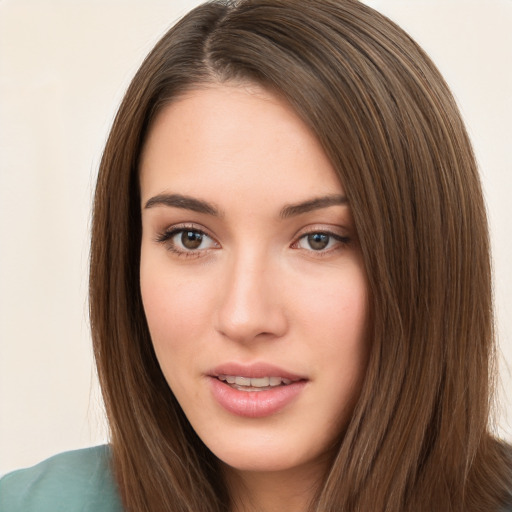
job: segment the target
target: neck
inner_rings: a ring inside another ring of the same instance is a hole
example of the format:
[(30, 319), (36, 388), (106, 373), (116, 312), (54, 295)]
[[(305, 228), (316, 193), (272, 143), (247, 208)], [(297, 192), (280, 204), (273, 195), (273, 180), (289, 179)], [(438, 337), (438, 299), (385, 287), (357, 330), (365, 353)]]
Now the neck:
[(315, 466), (301, 467), (279, 471), (270, 471), (266, 472), (234, 469), (229, 467), (225, 468), (225, 475), (232, 502), (232, 512), (304, 512), (308, 511), (318, 489), (325, 471), (325, 463), (319, 463)]

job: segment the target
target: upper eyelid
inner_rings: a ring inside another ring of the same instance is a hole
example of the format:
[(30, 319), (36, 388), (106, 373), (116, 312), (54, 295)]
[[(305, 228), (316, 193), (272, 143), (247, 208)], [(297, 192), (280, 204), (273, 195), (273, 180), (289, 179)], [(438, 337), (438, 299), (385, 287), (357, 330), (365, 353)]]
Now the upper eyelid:
[(159, 231), (159, 236), (162, 235), (175, 233), (186, 230), (194, 231), (199, 232), (209, 237), (216, 241), (216, 237), (208, 229), (203, 226), (192, 223), (188, 223), (184, 222), (186, 223), (181, 223), (170, 225)]
[(297, 240), (302, 237), (309, 234), (318, 233), (322, 233), (329, 234), (334, 236), (343, 237), (350, 237), (351, 230), (346, 227), (338, 225), (330, 224), (323, 224), (319, 223), (306, 226), (300, 229), (295, 233), (293, 238)]

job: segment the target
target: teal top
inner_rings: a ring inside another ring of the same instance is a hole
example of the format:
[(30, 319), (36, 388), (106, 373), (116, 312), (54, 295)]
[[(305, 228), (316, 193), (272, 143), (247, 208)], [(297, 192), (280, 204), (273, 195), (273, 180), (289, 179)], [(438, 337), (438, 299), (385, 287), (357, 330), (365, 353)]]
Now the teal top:
[(68, 452), (55, 456), (33, 467), (12, 472), (0, 479), (0, 512), (122, 512), (123, 509), (110, 468), (110, 451), (108, 446), (97, 447)]
[[(92, 448), (68, 452), (53, 457), (33, 467), (10, 473), (0, 479), (0, 512), (124, 512), (110, 468), (110, 450), (108, 446), (99, 446)], [(501, 512), (512, 512), (512, 508), (505, 507)]]

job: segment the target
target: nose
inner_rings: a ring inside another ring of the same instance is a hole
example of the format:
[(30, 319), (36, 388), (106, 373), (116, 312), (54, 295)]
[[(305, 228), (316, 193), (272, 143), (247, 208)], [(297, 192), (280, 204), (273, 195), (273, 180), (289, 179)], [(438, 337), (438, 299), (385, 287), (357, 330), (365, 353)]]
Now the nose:
[(282, 274), (276, 264), (272, 264), (271, 258), (262, 254), (251, 253), (247, 252), (235, 257), (227, 264), (223, 282), (219, 291), (220, 298), (217, 315), (217, 331), (226, 337), (235, 341), (244, 343), (253, 341), (257, 339), (271, 339), (278, 338), (284, 335), (288, 327), (286, 312), (282, 291)]

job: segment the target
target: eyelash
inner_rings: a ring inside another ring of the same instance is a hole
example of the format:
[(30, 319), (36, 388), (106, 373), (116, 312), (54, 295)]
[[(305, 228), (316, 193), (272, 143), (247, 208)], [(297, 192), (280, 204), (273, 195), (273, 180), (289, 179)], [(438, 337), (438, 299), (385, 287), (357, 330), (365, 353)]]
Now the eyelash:
[(159, 243), (165, 244), (166, 249), (180, 257), (185, 258), (189, 258), (200, 257), (202, 252), (206, 251), (209, 249), (188, 250), (184, 250), (176, 246), (172, 239), (177, 235), (181, 233), (188, 232), (200, 235), (202, 237), (206, 237), (211, 240), (218, 246), (217, 242), (209, 235), (205, 231), (193, 226), (182, 225), (180, 226), (176, 226), (166, 230), (155, 239)]
[(350, 244), (351, 240), (349, 237), (339, 235), (335, 233), (329, 231), (323, 230), (312, 230), (302, 234), (292, 245), (293, 248), (301, 249), (298, 246), (301, 241), (306, 239), (310, 236), (317, 235), (328, 237), (328, 241), (327, 244), (330, 244), (332, 240), (339, 242), (332, 247), (330, 247), (325, 249), (315, 250), (312, 248), (303, 250), (311, 253), (316, 257), (322, 257), (330, 255), (333, 251), (339, 250), (346, 247)]
[[(188, 258), (201, 257), (204, 252), (209, 251), (212, 247), (203, 249), (189, 250), (184, 250), (179, 247), (171, 240), (177, 235), (187, 232), (193, 233), (202, 237), (201, 243), (205, 236), (209, 239), (216, 245), (215, 249), (221, 246), (205, 231), (194, 226), (181, 225), (166, 230), (156, 238), (156, 242), (165, 244), (167, 249), (175, 254), (179, 257)], [(347, 246), (352, 242), (349, 237), (339, 235), (329, 231), (323, 230), (311, 230), (300, 235), (298, 239), (290, 246), (295, 249), (300, 249), (299, 244), (301, 241), (312, 235), (322, 235), (329, 238), (328, 245), (333, 240), (337, 241), (343, 248)], [(327, 249), (314, 250), (313, 248), (309, 249), (301, 248), (304, 250), (311, 253), (316, 257), (323, 257), (340, 248), (337, 243), (335, 246)]]

